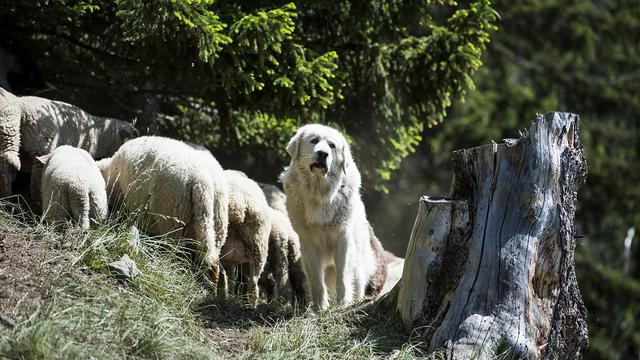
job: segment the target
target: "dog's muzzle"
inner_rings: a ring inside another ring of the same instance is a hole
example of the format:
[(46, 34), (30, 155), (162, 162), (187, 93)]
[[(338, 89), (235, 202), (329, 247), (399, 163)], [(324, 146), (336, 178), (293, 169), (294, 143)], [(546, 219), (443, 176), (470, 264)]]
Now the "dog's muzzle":
[(320, 169), (326, 172), (328, 171), (327, 160), (329, 154), (325, 151), (321, 150), (319, 150), (314, 153), (314, 157), (315, 161), (310, 165), (310, 169), (312, 172), (314, 168)]
[(325, 162), (324, 161), (322, 162), (315, 162), (310, 165), (310, 170), (312, 170), (315, 168), (323, 170), (326, 172), (328, 169)]

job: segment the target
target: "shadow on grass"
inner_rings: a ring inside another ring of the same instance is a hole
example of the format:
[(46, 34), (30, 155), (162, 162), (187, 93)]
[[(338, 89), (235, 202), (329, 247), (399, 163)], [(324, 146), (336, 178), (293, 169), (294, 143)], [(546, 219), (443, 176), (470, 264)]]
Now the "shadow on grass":
[(300, 309), (294, 308), (288, 305), (263, 303), (259, 303), (256, 309), (252, 309), (247, 305), (243, 298), (237, 295), (229, 295), (225, 297), (209, 295), (194, 307), (196, 314), (207, 328), (224, 330), (229, 329), (238, 329), (245, 330), (255, 326), (271, 326), (277, 322), (290, 320), (304, 312)]
[(350, 337), (358, 341), (368, 341), (372, 342), (372, 349), (379, 354), (393, 354), (409, 347), (419, 353), (428, 354), (428, 347), (422, 341), (417, 334), (408, 332), (389, 318), (379, 314), (375, 314), (361, 310), (353, 310), (353, 316), (349, 318), (351, 330)]

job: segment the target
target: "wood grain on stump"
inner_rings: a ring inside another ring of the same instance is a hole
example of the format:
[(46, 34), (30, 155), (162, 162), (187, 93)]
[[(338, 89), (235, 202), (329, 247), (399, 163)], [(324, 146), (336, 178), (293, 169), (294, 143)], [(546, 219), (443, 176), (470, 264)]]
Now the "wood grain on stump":
[(373, 305), (387, 310), (406, 326), (418, 332), (431, 349), (444, 349), (450, 358), (490, 358), (502, 354), (517, 358), (574, 359), (588, 343), (584, 306), (576, 280), (574, 265), (574, 219), (577, 191), (586, 178), (586, 162), (579, 137), (579, 116), (569, 113), (550, 113), (539, 116), (531, 128), (518, 139), (511, 139), (453, 153), (454, 177), (450, 196), (446, 199), (425, 196), (420, 199), (418, 213), (407, 250), (402, 278), (395, 288)]

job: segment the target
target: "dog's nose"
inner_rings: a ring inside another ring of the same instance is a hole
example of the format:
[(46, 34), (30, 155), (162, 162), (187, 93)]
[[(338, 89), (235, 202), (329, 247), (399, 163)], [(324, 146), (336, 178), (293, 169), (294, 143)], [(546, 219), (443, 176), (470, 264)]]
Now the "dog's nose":
[(328, 153), (326, 151), (322, 150), (318, 150), (316, 153), (317, 155), (317, 159), (320, 160), (326, 160), (327, 156), (328, 158)]

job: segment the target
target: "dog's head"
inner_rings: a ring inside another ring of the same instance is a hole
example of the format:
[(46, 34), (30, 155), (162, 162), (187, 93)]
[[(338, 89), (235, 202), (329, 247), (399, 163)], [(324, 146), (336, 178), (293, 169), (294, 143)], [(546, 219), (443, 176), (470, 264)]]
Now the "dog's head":
[(300, 170), (304, 171), (308, 171), (313, 174), (324, 177), (328, 175), (338, 176), (342, 171), (345, 175), (352, 161), (352, 159), (348, 144), (340, 132), (333, 128), (327, 126), (316, 124), (310, 124), (299, 128), (295, 135), (292, 137), (287, 146), (287, 151)]

